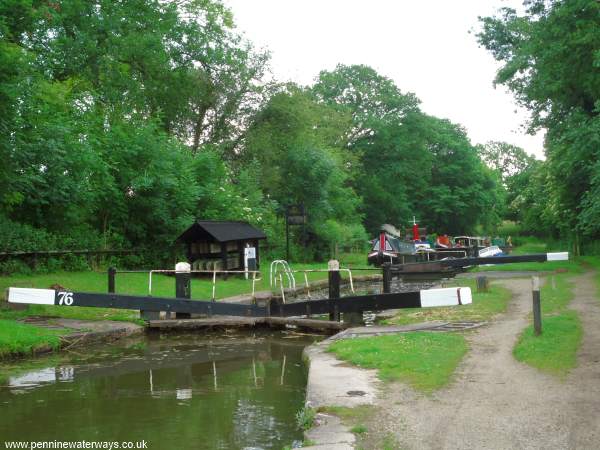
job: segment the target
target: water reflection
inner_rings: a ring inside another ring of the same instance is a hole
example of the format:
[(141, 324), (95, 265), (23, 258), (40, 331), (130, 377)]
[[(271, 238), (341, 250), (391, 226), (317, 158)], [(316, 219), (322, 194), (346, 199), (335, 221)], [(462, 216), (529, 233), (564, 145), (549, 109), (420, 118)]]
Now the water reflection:
[[(26, 372), (10, 373), (4, 386), (0, 387), (0, 435), (5, 440), (80, 440), (133, 441), (145, 439), (152, 448), (200, 448), (213, 449), (260, 448), (279, 448), (302, 440), (302, 433), (296, 428), (295, 414), (304, 404), (306, 372), (301, 362), (301, 354), (304, 346), (311, 342), (311, 338), (286, 339), (290, 335), (259, 334), (204, 338), (197, 335), (153, 336), (128, 346), (118, 345), (84, 354), (75, 354), (53, 367), (39, 367)], [(63, 383), (70, 383), (68, 390)]]

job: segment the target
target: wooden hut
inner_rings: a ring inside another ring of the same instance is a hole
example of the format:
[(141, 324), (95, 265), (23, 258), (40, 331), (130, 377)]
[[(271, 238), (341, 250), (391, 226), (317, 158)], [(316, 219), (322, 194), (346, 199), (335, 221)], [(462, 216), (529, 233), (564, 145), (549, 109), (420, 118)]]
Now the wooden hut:
[(256, 248), (256, 257), (257, 269), (259, 265), (259, 241), (267, 238), (265, 233), (245, 222), (233, 221), (212, 221), (198, 220), (177, 238), (176, 242), (183, 243), (186, 247), (186, 255), (189, 262), (192, 266), (192, 270), (242, 270), (244, 266), (244, 248), (251, 247)]

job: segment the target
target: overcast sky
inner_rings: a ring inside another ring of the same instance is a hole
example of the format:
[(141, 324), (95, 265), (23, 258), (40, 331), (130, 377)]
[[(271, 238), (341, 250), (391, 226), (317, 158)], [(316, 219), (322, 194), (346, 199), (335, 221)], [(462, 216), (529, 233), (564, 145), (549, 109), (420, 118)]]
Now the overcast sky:
[(320, 70), (333, 70), (338, 63), (369, 65), (381, 74), (392, 79), (403, 92), (414, 92), (422, 102), (421, 108), (429, 114), (448, 119), (465, 127), (473, 143), (484, 143), (490, 140), (499, 140), (518, 145), (539, 158), (543, 157), (543, 135), (528, 136), (522, 126), (528, 116), (526, 111), (517, 107), (511, 95), (502, 87), (494, 88), (493, 81), (498, 65), (486, 50), (478, 47), (474, 34), (468, 31), (479, 29), (478, 16), (492, 15), (501, 6), (520, 8), (522, 2), (518, 0), (433, 0), (426, 2), (398, 0), (224, 0), (233, 12), (238, 29), (257, 47), (267, 49), (272, 53), (271, 66), (274, 77), (279, 81), (293, 81), (303, 85), (312, 85)]

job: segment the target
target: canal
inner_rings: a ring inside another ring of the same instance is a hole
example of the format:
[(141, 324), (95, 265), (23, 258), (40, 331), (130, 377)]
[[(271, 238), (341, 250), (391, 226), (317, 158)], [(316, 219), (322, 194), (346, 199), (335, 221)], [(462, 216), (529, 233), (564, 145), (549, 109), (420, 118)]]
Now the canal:
[(296, 414), (304, 406), (307, 372), (301, 357), (304, 348), (317, 338), (293, 333), (259, 331), (252, 333), (239, 333), (206, 335), (192, 334), (152, 334), (96, 348), (75, 349), (67, 353), (29, 361), (21, 361), (0, 365), (0, 439), (6, 441), (146, 441), (150, 449), (280, 449), (301, 444), (303, 436), (296, 423)]

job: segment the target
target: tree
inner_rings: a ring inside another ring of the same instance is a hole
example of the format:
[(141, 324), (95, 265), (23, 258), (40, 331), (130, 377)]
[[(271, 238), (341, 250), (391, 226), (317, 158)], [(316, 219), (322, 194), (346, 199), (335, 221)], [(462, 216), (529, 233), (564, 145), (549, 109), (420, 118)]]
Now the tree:
[(508, 86), (519, 102), (532, 112), (530, 129), (547, 128), (546, 147), (548, 182), (549, 191), (545, 193), (553, 207), (553, 228), (569, 236), (573, 228), (590, 237), (600, 236), (600, 227), (597, 217), (599, 197), (592, 194), (597, 191), (599, 149), (598, 142), (600, 79), (600, 4), (595, 0), (549, 1), (538, 0), (527, 3), (526, 13), (520, 17), (514, 10), (505, 8), (498, 17), (481, 18), (483, 29), (478, 36), (479, 41), (503, 64), (496, 77), (496, 82)]
[(406, 224), (415, 212), (414, 206), (427, 181), (427, 170), (421, 170), (428, 158), (423, 139), (419, 139), (420, 119), (419, 102), (413, 94), (403, 94), (392, 80), (380, 75), (370, 67), (361, 65), (346, 66), (339, 64), (333, 72), (322, 71), (312, 90), (322, 103), (351, 115), (352, 126), (344, 137), (346, 152), (357, 158), (352, 186), (364, 200), (363, 207), (366, 228), (372, 233), (377, 231), (382, 223)]
[(420, 111), (418, 99), (412, 94), (403, 94), (391, 80), (378, 74), (368, 66), (339, 66), (332, 72), (322, 72), (313, 90), (320, 101), (342, 111), (349, 111), (352, 118), (352, 127), (345, 148), (359, 160), (352, 186), (363, 199), (364, 224), (371, 233), (376, 232), (383, 223), (392, 223), (401, 227), (408, 224), (415, 214), (431, 229), (462, 233), (472, 229), (478, 223), (491, 224), (497, 221), (498, 211), (492, 207), (497, 199), (498, 188), (491, 175), (482, 164), (463, 130), (447, 121), (427, 116)]
[[(235, 31), (230, 11), (219, 0), (141, 1), (116, 2), (109, 0), (54, 2), (31, 0), (8, 0), (0, 5), (0, 198), (0, 219), (5, 223), (20, 223), (24, 230), (47, 230), (40, 235), (94, 236), (106, 246), (144, 246), (150, 236), (154, 246), (167, 248), (180, 230), (207, 204), (209, 214), (224, 214), (229, 199), (223, 198), (213, 212), (208, 198), (213, 192), (201, 189), (209, 184), (210, 175), (203, 170), (209, 158), (218, 159), (214, 167), (223, 168), (224, 175), (218, 179), (230, 187), (232, 178), (222, 158), (235, 156), (248, 122), (263, 101), (264, 87), (259, 84), (269, 55), (257, 52)], [(242, 214), (249, 198), (230, 188)], [(194, 158), (202, 149), (210, 153), (207, 158)]]
[(477, 148), (479, 156), (490, 168), (499, 172), (503, 180), (504, 180), (525, 170), (532, 164), (535, 159), (527, 154), (523, 149), (517, 146), (509, 144), (505, 142), (491, 141), (483, 145), (478, 145)]
[(245, 139), (246, 145), (243, 155), (243, 165), (254, 164), (263, 190), (268, 197), (276, 201), (280, 208), (293, 204), (302, 203), (309, 214), (308, 232), (316, 239), (314, 249), (323, 249), (323, 243), (332, 243), (333, 230), (344, 230), (344, 236), (354, 233), (353, 239), (364, 238), (359, 211), (360, 199), (349, 185), (353, 158), (345, 154), (339, 146), (340, 140), (351, 126), (347, 114), (326, 105), (318, 103), (311, 92), (293, 85), (286, 85), (275, 95), (256, 117)]
[(425, 129), (428, 149), (431, 155), (430, 180), (424, 192), (424, 197), (420, 204), (424, 218), (438, 230), (451, 234), (470, 233), (479, 224), (488, 229), (495, 227), (500, 219), (503, 207), (502, 190), (498, 179), (479, 158), (475, 147), (471, 145), (464, 129), (446, 120), (427, 116)]

